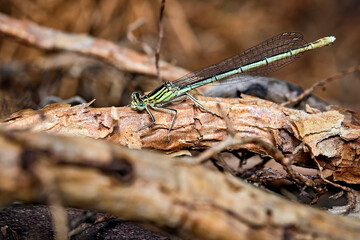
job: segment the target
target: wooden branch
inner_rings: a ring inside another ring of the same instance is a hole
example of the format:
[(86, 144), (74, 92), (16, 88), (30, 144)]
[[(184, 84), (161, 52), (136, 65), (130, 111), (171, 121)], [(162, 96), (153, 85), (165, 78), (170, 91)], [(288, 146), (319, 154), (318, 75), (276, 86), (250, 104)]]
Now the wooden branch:
[(70, 138), (37, 133), (6, 131), (0, 130), (0, 202), (3, 207), (15, 200), (25, 202), (46, 202), (47, 195), (39, 178), (39, 174), (46, 174), (54, 179), (53, 188), (57, 190), (61, 202), (67, 206), (96, 210), (109, 213), (127, 219), (151, 222), (159, 226), (164, 226), (177, 229), (179, 233), (191, 239), (280, 239), (289, 236), (296, 239), (355, 239), (360, 233), (360, 223), (350, 218), (332, 215), (320, 210), (290, 202), (274, 195), (255, 188), (247, 183), (197, 165), (186, 163), (186, 159), (173, 159), (163, 155), (144, 151), (135, 151), (102, 141), (74, 137)]
[[(303, 143), (305, 147), (293, 157), (295, 164), (307, 167), (317, 167), (310, 156), (315, 156), (325, 171), (326, 176), (333, 175), (335, 179), (352, 183), (359, 183), (360, 179), (358, 174), (359, 169), (357, 163), (359, 159), (358, 151), (360, 130), (359, 125), (359, 114), (337, 107), (321, 112), (308, 108), (308, 112), (286, 108), (268, 101), (244, 95), (242, 99), (227, 99), (203, 97), (197, 97), (205, 107), (220, 115), (219, 105), (225, 113), (237, 138), (248, 137), (259, 138), (279, 149), (286, 156), (291, 155), (299, 144)], [(186, 101), (173, 106), (178, 110), (178, 115), (170, 135), (170, 143), (167, 139), (167, 132), (173, 116), (171, 113), (152, 110), (157, 122), (153, 126), (137, 131), (141, 127), (150, 122), (150, 116), (145, 112), (139, 113), (127, 107), (115, 108), (101, 108), (95, 109), (87, 108), (87, 104), (72, 107), (64, 104), (54, 104), (37, 111), (27, 110), (13, 115), (2, 124), (6, 129), (29, 130), (36, 132), (45, 132), (53, 134), (72, 136), (84, 136), (99, 139), (105, 139), (111, 142), (138, 149), (145, 148), (172, 151), (190, 148), (194, 149), (207, 148), (225, 139), (227, 134), (227, 125), (223, 118), (202, 111), (190, 101)], [(248, 144), (241, 146), (234, 146), (234, 148), (243, 148), (260, 153), (267, 153), (263, 148), (253, 144)]]
[[(132, 50), (120, 46), (106, 40), (93, 38), (83, 34), (71, 34), (40, 26), (30, 21), (24, 20), (18, 20), (10, 17), (4, 14), (0, 13), (0, 32), (6, 36), (12, 37), (30, 45), (47, 50), (64, 50), (76, 53), (84, 54), (103, 59), (112, 64), (116, 67), (122, 70), (156, 76), (156, 71), (154, 58), (140, 54)], [(162, 77), (166, 80), (173, 80), (185, 75), (187, 71), (179, 67), (174, 66), (164, 61), (160, 61), (159, 65)]]

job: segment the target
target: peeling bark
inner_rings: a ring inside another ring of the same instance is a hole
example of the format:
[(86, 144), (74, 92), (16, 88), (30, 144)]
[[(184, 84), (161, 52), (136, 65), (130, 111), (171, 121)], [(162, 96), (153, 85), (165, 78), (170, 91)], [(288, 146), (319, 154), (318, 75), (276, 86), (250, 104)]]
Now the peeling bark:
[[(285, 156), (292, 154), (294, 150), (301, 142), (306, 146), (294, 157), (294, 163), (306, 167), (316, 166), (311, 158), (315, 156), (324, 169), (328, 170), (328, 175), (333, 175), (335, 179), (352, 183), (360, 183), (357, 163), (359, 159), (359, 143), (360, 127), (358, 114), (338, 107), (333, 107), (324, 112), (320, 112), (313, 109), (305, 111), (286, 108), (271, 102), (244, 95), (242, 99), (226, 99), (202, 97), (198, 97), (202, 104), (207, 108), (216, 113), (215, 115), (202, 111), (190, 101), (186, 101), (173, 106), (179, 111), (173, 129), (170, 133), (170, 143), (167, 139), (167, 131), (170, 125), (173, 115), (167, 112), (153, 111), (156, 122), (153, 126), (137, 131), (141, 127), (151, 121), (149, 115), (145, 112), (136, 112), (127, 107), (115, 108), (103, 108), (91, 109), (85, 104), (72, 107), (64, 104), (54, 104), (37, 111), (27, 110), (14, 114), (2, 124), (5, 129), (30, 130), (34, 132), (45, 132), (53, 134), (71, 136), (84, 136), (99, 139), (105, 139), (111, 142), (137, 149), (145, 148), (172, 151), (177, 151), (190, 148), (195, 149), (207, 148), (226, 138), (228, 127), (221, 115), (220, 107), (225, 113), (234, 132), (237, 137), (255, 137), (260, 138), (282, 151)], [(259, 146), (252, 144), (241, 146), (236, 146), (232, 148), (244, 148), (258, 153), (267, 154)]]

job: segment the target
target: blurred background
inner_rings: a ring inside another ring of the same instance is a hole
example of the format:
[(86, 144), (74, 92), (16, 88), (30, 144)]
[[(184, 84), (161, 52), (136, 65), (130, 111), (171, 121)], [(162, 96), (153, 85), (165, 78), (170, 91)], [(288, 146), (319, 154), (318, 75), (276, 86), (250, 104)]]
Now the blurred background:
[[(214, 63), (244, 50), (282, 32), (293, 31), (302, 32), (308, 42), (327, 36), (336, 36), (337, 40), (333, 46), (319, 49), (308, 53), (294, 63), (270, 75), (307, 88), (316, 82), (340, 71), (360, 64), (360, 1), (356, 0), (341, 1), (317, 0), (269, 1), (251, 0), (233, 1), (217, 0), (183, 1), (173, 0), (166, 2), (163, 22), (164, 26), (164, 37), (161, 52), (161, 59), (192, 71)], [(158, 84), (155, 76), (143, 76), (129, 72), (123, 72), (96, 59), (86, 64), (80, 64), (75, 60), (49, 67), (34, 67), (32, 63), (36, 61), (50, 62), (63, 53), (46, 51), (28, 46), (0, 35), (0, 118), (24, 108), (37, 108), (50, 96), (57, 96), (64, 100), (77, 95), (89, 101), (96, 97), (95, 106), (120, 106), (128, 104), (130, 92), (134, 90), (150, 90)], [(19, 19), (25, 19), (33, 21), (40, 25), (75, 33), (84, 33), (94, 37), (105, 39), (146, 54), (153, 55), (158, 40), (158, 19), (161, 0), (100, 0), (36, 0), (32, 1), (12, 0), (0, 0), (0, 12)], [(327, 84), (325, 89), (318, 89), (315, 94), (329, 102), (360, 111), (360, 73), (357, 72)]]

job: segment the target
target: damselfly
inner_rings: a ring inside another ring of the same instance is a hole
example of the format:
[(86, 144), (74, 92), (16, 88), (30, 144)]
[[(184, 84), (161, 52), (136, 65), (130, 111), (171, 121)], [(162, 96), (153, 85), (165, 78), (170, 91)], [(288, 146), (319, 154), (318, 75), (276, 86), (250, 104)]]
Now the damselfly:
[(252, 75), (264, 75), (277, 70), (286, 65), (294, 61), (301, 56), (304, 52), (332, 44), (337, 39), (333, 36), (325, 37), (310, 43), (306, 43), (301, 33), (291, 32), (286, 32), (269, 39), (237, 55), (231, 57), (220, 62), (197, 71), (188, 74), (172, 82), (166, 82), (148, 94), (141, 95), (139, 92), (133, 92), (131, 96), (131, 109), (141, 111), (146, 110), (151, 117), (152, 121), (139, 129), (138, 131), (155, 123), (155, 118), (149, 109), (172, 111), (174, 115), (168, 131), (168, 141), (169, 135), (177, 115), (177, 110), (172, 108), (162, 107), (166, 104), (182, 96), (188, 96), (194, 102), (202, 108), (211, 113), (213, 113), (207, 109), (194, 97), (188, 93), (191, 90), (216, 81), (226, 81), (244, 73)]

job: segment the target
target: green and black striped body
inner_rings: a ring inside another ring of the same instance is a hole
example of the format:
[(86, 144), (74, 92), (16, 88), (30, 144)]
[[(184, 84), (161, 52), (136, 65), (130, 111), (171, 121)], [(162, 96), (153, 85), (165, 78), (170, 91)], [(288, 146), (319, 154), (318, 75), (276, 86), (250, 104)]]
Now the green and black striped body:
[(133, 92), (131, 98), (132, 98), (131, 107), (132, 109), (137, 110), (141, 110), (139, 111), (145, 110), (146, 106), (154, 107), (158, 105), (159, 106), (166, 103), (179, 96), (179, 91), (180, 89), (171, 82), (165, 82), (165, 83), (158, 87), (148, 94), (141, 95), (139, 92)]
[(169, 129), (169, 134), (175, 120), (177, 111), (174, 109), (162, 107), (162, 106), (178, 97), (186, 95), (197, 104), (204, 109), (211, 112), (204, 107), (192, 96), (188, 92), (191, 90), (216, 81), (221, 81), (230, 79), (237, 75), (245, 73), (248, 74), (263, 75), (279, 69), (285, 65), (295, 60), (305, 52), (314, 49), (329, 45), (335, 41), (335, 37), (326, 37), (310, 43), (306, 43), (303, 39), (302, 34), (298, 33), (283, 33), (249, 49), (244, 52), (224, 60), (218, 63), (197, 71), (188, 74), (172, 82), (166, 82), (148, 94), (141, 95), (138, 91), (131, 94), (131, 109), (140, 111), (145, 110), (149, 113), (153, 121), (142, 128), (149, 126), (156, 121), (148, 108), (169, 110), (175, 113), (174, 117)]

